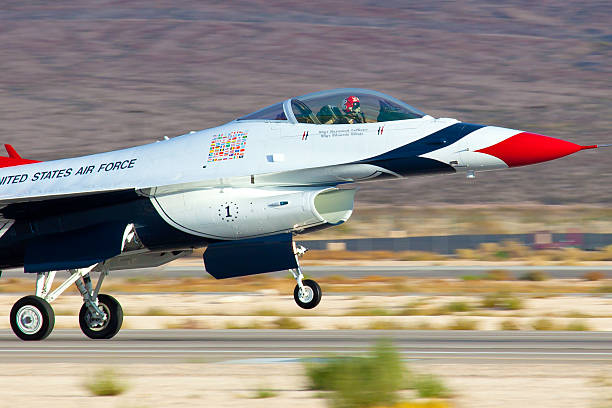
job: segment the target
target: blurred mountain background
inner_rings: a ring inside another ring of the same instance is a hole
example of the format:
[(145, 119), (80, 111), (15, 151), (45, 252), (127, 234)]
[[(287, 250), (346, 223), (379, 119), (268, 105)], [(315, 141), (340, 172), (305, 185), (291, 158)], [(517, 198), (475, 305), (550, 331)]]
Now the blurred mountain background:
[[(463, 121), (509, 127), (558, 137), (582, 144), (612, 143), (612, 3), (608, 1), (540, 1), (514, 0), (500, 3), (477, 0), (420, 2), (355, 0), (323, 1), (109, 1), (77, 0), (73, 1), (3, 1), (0, 8), (0, 142), (11, 143), (26, 158), (46, 160), (124, 148), (221, 124), (291, 96), (338, 87), (364, 87), (388, 93), (436, 117), (453, 117)], [(500, 172), (479, 173), (475, 181), (467, 181), (460, 176), (432, 176), (392, 182), (362, 184), (357, 200), (362, 204), (418, 205), (425, 204), (539, 203), (544, 204), (607, 204), (611, 199), (612, 149), (584, 152), (550, 163)]]

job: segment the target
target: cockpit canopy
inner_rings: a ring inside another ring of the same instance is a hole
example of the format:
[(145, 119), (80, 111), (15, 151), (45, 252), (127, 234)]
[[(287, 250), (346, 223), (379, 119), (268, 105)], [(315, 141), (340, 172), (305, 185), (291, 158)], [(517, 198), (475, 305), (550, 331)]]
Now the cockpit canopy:
[(330, 124), (365, 123), (371, 123), (420, 118), (426, 115), (425, 114), (397, 99), (379, 92), (370, 90), (353, 88), (346, 88), (317, 92), (289, 99), (240, 118), (237, 120), (287, 121), (291, 123)]

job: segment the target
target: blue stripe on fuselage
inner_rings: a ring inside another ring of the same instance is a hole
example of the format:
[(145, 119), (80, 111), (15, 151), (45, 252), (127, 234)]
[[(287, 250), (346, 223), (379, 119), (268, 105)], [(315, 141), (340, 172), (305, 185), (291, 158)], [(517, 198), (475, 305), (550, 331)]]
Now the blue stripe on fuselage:
[(456, 172), (454, 168), (448, 164), (436, 160), (420, 157), (419, 156), (452, 144), (476, 130), (485, 126), (483, 125), (464, 123), (456, 123), (411, 143), (402, 146), (377, 156), (356, 162), (375, 165), (404, 176), (427, 174)]

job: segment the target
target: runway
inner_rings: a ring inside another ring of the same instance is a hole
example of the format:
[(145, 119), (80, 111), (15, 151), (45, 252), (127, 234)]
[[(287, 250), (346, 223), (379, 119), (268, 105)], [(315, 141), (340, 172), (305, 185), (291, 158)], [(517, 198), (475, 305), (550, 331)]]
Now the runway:
[(111, 341), (95, 341), (88, 339), (78, 330), (55, 330), (47, 340), (40, 342), (24, 342), (16, 338), (10, 330), (0, 330), (0, 361), (38, 364), (55, 362), (72, 363), (157, 363), (214, 362), (260, 364), (293, 362), (322, 357), (331, 354), (357, 354), (365, 351), (380, 338), (387, 338), (392, 340), (404, 359), (433, 363), (494, 363), (498, 364), (529, 363), (539, 364), (577, 362), (591, 364), (612, 364), (612, 332), (545, 332), (381, 331), (342, 330), (326, 331), (282, 330), (123, 330)]
[[(492, 266), (344, 266), (303, 266), (304, 273), (312, 277), (341, 276), (356, 278), (371, 276), (400, 276), (416, 278), (460, 278), (467, 275), (483, 275), (492, 270), (506, 270), (517, 278), (529, 271), (542, 271), (551, 277), (560, 279), (573, 278), (582, 278), (586, 272), (595, 271), (606, 273), (612, 276), (612, 266), (539, 266), (505, 265), (501, 264)], [(157, 277), (161, 278), (176, 277), (194, 277), (209, 276), (203, 266), (164, 266), (152, 268), (130, 269), (115, 271), (111, 272), (111, 276), (120, 278), (135, 277)], [(2, 272), (2, 278), (21, 278), (25, 277), (35, 279), (36, 274), (25, 274), (22, 269), (10, 269)], [(272, 276), (289, 276), (287, 271), (268, 274)]]

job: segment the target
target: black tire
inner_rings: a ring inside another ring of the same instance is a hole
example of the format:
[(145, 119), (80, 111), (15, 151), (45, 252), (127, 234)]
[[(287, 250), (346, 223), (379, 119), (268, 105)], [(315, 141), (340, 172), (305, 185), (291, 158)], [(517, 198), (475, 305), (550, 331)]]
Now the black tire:
[(315, 281), (308, 279), (302, 281), (303, 284), (306, 290), (310, 290), (306, 297), (300, 297), (300, 289), (298, 285), (295, 286), (294, 293), (294, 299), (298, 306), (304, 309), (311, 309), (315, 307), (320, 303), (322, 296), (322, 291), (319, 285)]
[(54, 327), (55, 319), (55, 314), (50, 304), (45, 300), (39, 297), (33, 295), (29, 295), (18, 300), (13, 306), (10, 313), (10, 322), (13, 332), (21, 339), (27, 341), (33, 341), (42, 340), (49, 336)]
[(82, 305), (79, 315), (79, 322), (82, 332), (88, 337), (94, 339), (109, 339), (115, 336), (119, 331), (122, 325), (123, 319), (123, 311), (121, 306), (117, 300), (111, 296), (103, 294), (98, 294), (98, 306), (104, 311), (107, 316), (107, 318), (103, 325), (99, 327), (91, 327), (91, 313), (85, 304)]

